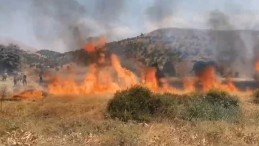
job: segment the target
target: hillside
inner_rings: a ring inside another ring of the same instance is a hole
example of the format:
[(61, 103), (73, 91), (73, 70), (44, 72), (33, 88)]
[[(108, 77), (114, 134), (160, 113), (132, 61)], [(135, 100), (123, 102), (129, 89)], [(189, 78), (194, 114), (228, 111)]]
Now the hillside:
[[(175, 74), (174, 67), (178, 66), (184, 62), (186, 62), (192, 66), (193, 62), (202, 61), (209, 61), (213, 60), (220, 64), (225, 64), (233, 70), (233, 72), (240, 72), (240, 66), (246, 66), (244, 67), (252, 66), (252, 64), (247, 64), (246, 60), (252, 59), (257, 56), (250, 52), (258, 52), (259, 48), (256, 41), (259, 40), (259, 31), (241, 30), (228, 30), (230, 31), (216, 30), (181, 29), (173, 28), (166, 28), (164, 29), (159, 29), (152, 32), (135, 37), (113, 42), (107, 43), (106, 47), (108, 52), (117, 54), (122, 58), (129, 58), (122, 60), (122, 64), (129, 68), (134, 68), (135, 62), (133, 61), (137, 61), (147, 66), (151, 66), (158, 65), (161, 70), (168, 70), (168, 68), (173, 68), (168, 71), (171, 75)], [(63, 53), (47, 50), (43, 50), (32, 53), (28, 51), (19, 50), (19, 47), (5, 49), (5, 52), (15, 52), (23, 58), (22, 60), (27, 64), (42, 64), (46, 66), (57, 66), (74, 62), (86, 65), (90, 63), (90, 57), (85, 51), (79, 50)], [(238, 63), (239, 67), (234, 67), (233, 62)], [(186, 73), (192, 69), (189, 66)]]
[(10, 45), (1, 45), (0, 48), (0, 73), (6, 72), (11, 73), (13, 73), (22, 69), (22, 66), (25, 65), (37, 64), (42, 62), (46, 62), (47, 60), (41, 56), (37, 54), (22, 50), (19, 46), (12, 44), (8, 44)]
[[(258, 44), (259, 36), (259, 31), (243, 30), (209, 30), (187, 29), (165, 28), (166, 29), (161, 29), (136, 37), (126, 39), (108, 44), (108, 48), (114, 52), (130, 58), (136, 58), (149, 66), (157, 62), (161, 68), (164, 68), (166, 64), (172, 64), (175, 66), (180, 63), (185, 61), (189, 62), (186, 64), (194, 64), (191, 62), (204, 61), (214, 61), (224, 70), (225, 74), (231, 74), (235, 72), (238, 72), (243, 75), (251, 76), (254, 67), (255, 59), (259, 57), (256, 55), (259, 50)], [(190, 67), (187, 71), (191, 71)], [(248, 72), (244, 72), (245, 69)]]
[(41, 50), (36, 52), (36, 53), (40, 54), (46, 58), (50, 59), (54, 59), (61, 56), (63, 54), (61, 53), (49, 50)]

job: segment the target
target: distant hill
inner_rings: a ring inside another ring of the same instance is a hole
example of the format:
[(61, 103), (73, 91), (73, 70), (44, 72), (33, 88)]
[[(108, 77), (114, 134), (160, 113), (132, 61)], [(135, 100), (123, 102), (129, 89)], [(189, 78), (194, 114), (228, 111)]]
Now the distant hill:
[(259, 38), (259, 31), (245, 30), (210, 30), (188, 29), (167, 28), (163, 29), (159, 29), (149, 33), (132, 38), (130, 38), (115, 42), (108, 43), (108, 48), (114, 52), (130, 58), (135, 58), (142, 61), (147, 65), (151, 65), (157, 62), (163, 68), (169, 61), (175, 65), (182, 61), (188, 61), (189, 59), (189, 64), (200, 61), (215, 61), (224, 70), (229, 70), (226, 72), (238, 72), (242, 74), (248, 73), (250, 76), (253, 72), (255, 59), (259, 59)]
[(56, 59), (56, 58), (61, 56), (63, 54), (61, 53), (49, 50), (41, 50), (36, 52), (36, 53), (40, 54), (45, 57), (49, 59)]
[(8, 44), (10, 45), (0, 45), (0, 73), (6, 72), (10, 73), (14, 73), (21, 70), (24, 65), (32, 66), (33, 65), (35, 66), (41, 64), (52, 64), (50, 60), (44, 56), (41, 55), (33, 52), (31, 51), (26, 51), (22, 49), (17, 45), (13, 44)]
[[(231, 63), (235, 62), (246, 67), (243, 60), (247, 59), (249, 51), (256, 52), (252, 55), (259, 53), (259, 42), (259, 31), (241, 30), (209, 30), (189, 29), (167, 28), (163, 29), (159, 29), (146, 34), (142, 34), (135, 37), (107, 43), (106, 48), (108, 52), (118, 54), (122, 59), (122, 64), (130, 68), (136, 64), (133, 60), (138, 61), (147, 66), (159, 66), (162, 70), (170, 68), (173, 64), (172, 68), (183, 61), (186, 61), (190, 63), (200, 61), (209, 61), (213, 60), (221, 64), (226, 64), (232, 67)], [(33, 64), (42, 64), (46, 66), (57, 66), (74, 62), (88, 65), (90, 62), (90, 56), (83, 50), (78, 50), (62, 53), (49, 50), (43, 50), (31, 52), (32, 51), (25, 51), (16, 46), (4, 46), (4, 52), (8, 53), (18, 54), (23, 62), (30, 65)]]
[(29, 45), (31, 44), (27, 44), (20, 42), (20, 41), (7, 38), (4, 38), (0, 37), (0, 44), (6, 46), (8, 46), (10, 44), (14, 44), (18, 46), (19, 46), (19, 48), (25, 51), (30, 52), (36, 52), (37, 50), (37, 49), (31, 46)]

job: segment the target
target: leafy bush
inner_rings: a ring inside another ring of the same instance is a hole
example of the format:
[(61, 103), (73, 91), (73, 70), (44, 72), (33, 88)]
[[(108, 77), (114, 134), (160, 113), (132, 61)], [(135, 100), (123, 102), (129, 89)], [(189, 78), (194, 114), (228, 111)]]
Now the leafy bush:
[(238, 100), (235, 97), (231, 96), (225, 92), (217, 91), (211, 91), (204, 95), (199, 95), (203, 97), (193, 99), (189, 102), (187, 108), (186, 112), (181, 116), (185, 119), (192, 120), (207, 120), (211, 121), (222, 120), (232, 122), (238, 121), (241, 113)]
[(259, 89), (255, 91), (253, 95), (254, 99), (254, 102), (258, 104), (259, 102)]
[(122, 91), (116, 93), (114, 97), (110, 102), (108, 106), (108, 111), (112, 118), (117, 118), (124, 121), (132, 120), (141, 121), (148, 121), (154, 118), (170, 119), (175, 118), (179, 118), (192, 121), (195, 120), (207, 120), (211, 121), (222, 120), (232, 122), (234, 122), (238, 120), (240, 116), (240, 110), (239, 103), (237, 99), (224, 92), (218, 91), (211, 91), (206, 94), (175, 95), (166, 93), (167, 94), (155, 94), (146, 88), (138, 86)]
[(154, 97), (152, 92), (146, 88), (138, 86), (136, 86), (129, 89), (115, 93), (114, 98), (110, 102), (108, 106), (108, 111), (110, 114), (112, 118), (118, 118), (121, 120), (126, 121), (131, 120), (144, 121), (149, 120), (149, 119), (155, 110), (157, 104)]
[(181, 96), (168, 93), (164, 93), (166, 94), (156, 94), (154, 95), (156, 99), (155, 101), (158, 103), (156, 103), (157, 107), (155, 112), (155, 116), (157, 117), (166, 118), (174, 118), (181, 114), (180, 112), (185, 109), (186, 98), (182, 97)]

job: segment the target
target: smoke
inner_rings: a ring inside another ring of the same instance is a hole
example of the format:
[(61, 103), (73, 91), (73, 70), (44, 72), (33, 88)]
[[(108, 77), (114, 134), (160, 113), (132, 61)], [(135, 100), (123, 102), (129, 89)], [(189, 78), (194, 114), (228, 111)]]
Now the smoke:
[(229, 17), (225, 14), (224, 13), (217, 10), (210, 12), (209, 17), (208, 24), (209, 22), (210, 27), (214, 30), (228, 30), (233, 28), (230, 23), (229, 21)]
[(164, 21), (169, 18), (172, 18), (173, 14), (174, 14), (177, 3), (177, 1), (175, 0), (155, 0), (153, 5), (148, 8), (147, 7), (146, 13), (148, 20), (149, 21), (154, 24), (155, 24), (159, 27), (163, 26)]
[(96, 18), (101, 22), (107, 24), (105, 25), (109, 25), (111, 24), (119, 18), (123, 13), (124, 8), (125, 4), (125, 0), (96, 0)]
[[(38, 38), (50, 41), (57, 38), (63, 42), (68, 48), (73, 49), (77, 49), (81, 47), (86, 43), (87, 37), (94, 35), (105, 35), (112, 36), (111, 28), (112, 22), (116, 21), (119, 17), (123, 8), (124, 0), (110, 0), (109, 2), (105, 0), (98, 0), (92, 5), (95, 7), (93, 12), (86, 10), (86, 7), (82, 5), (76, 0), (32, 0), (32, 14), (34, 14), (33, 18), (34, 30)], [(92, 13), (94, 17), (90, 17)]]
[[(232, 24), (232, 19), (225, 14), (220, 12), (212, 12), (209, 19), (204, 18), (204, 13), (212, 10), (219, 6), (214, 5), (215, 2), (204, 3), (200, 1), (195, 2), (192, 7), (188, 1), (170, 0), (145, 0), (141, 1), (135, 0), (131, 1), (121, 0), (22, 0), (0, 0), (0, 35), (6, 38), (11, 38), (33, 46), (37, 46), (37, 49), (46, 49), (67, 51), (62, 48), (70, 49), (77, 49), (83, 46), (88, 37), (104, 36), (108, 37), (108, 41), (112, 41), (138, 35), (143, 32), (152, 31), (155, 29), (163, 27), (172, 27), (205, 28), (206, 22), (209, 22), (209, 28), (216, 30), (222, 30), (235, 29)], [(251, 20), (245, 16), (241, 18), (244, 24), (248, 24), (247, 19)], [(221, 8), (226, 3), (219, 2)], [(238, 25), (237, 21), (234, 22), (234, 26)], [(241, 24), (239, 28), (244, 28)], [(208, 7), (209, 10), (203, 10)], [(231, 4), (235, 2), (228, 2)]]
[(235, 27), (233, 25), (230, 20), (230, 17), (224, 13), (216, 10), (217, 11), (212, 11), (209, 15), (208, 23), (210, 28), (212, 29), (210, 32), (212, 47), (214, 54), (215, 60), (217, 60), (221, 66), (227, 70), (226, 74), (229, 74), (229, 72), (239, 72), (241, 75), (246, 76), (251, 76), (251, 72), (247, 72), (253, 68), (251, 59), (253, 53), (251, 53), (253, 44), (249, 37), (251, 38), (251, 34), (240, 31), (236, 31)]
[[(32, 0), (16, 1), (0, 0), (0, 15), (4, 21), (0, 22), (0, 26), (4, 26), (5, 28), (9, 28), (9, 31), (4, 32), (6, 37), (13, 30), (13, 37), (18, 38), (17, 34), (30, 35), (30, 40), (34, 39), (37, 40), (46, 47), (53, 46), (58, 46), (61, 48), (66, 48), (67, 50), (78, 49), (85, 44), (88, 37), (106, 36), (112, 40), (118, 36), (130, 32), (128, 28), (118, 25), (123, 11), (125, 8), (125, 0), (97, 0), (93, 1), (71, 0)], [(19, 36), (19, 41), (23, 37)], [(54, 50), (58, 48), (48, 48)], [(46, 48), (38, 48), (42, 50)], [(29, 36), (23, 38), (28, 38)]]
[(35, 34), (38, 38), (47, 42), (57, 39), (63, 42), (69, 48), (79, 48), (83, 39), (81, 33), (83, 28), (80, 24), (81, 18), (85, 17), (86, 11), (77, 1), (73, 0), (32, 0), (31, 3), (31, 9), (29, 12), (32, 14), (31, 21), (33, 24), (33, 29)]

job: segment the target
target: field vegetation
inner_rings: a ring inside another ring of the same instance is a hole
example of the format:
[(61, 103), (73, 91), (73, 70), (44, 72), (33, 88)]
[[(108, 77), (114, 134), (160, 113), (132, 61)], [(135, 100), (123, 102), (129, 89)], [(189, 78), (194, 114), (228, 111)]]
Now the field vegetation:
[(259, 139), (258, 123), (259, 117), (259, 106), (254, 102), (254, 97), (235, 97), (220, 91), (211, 91), (206, 94), (175, 95), (171, 94), (156, 94), (145, 88), (137, 86), (130, 89), (118, 92), (112, 97), (99, 97), (95, 96), (89, 97), (54, 97), (48, 96), (44, 100), (32, 102), (30, 101), (4, 101), (0, 115), (0, 145), (65, 145), (141, 145), (259, 145)]

